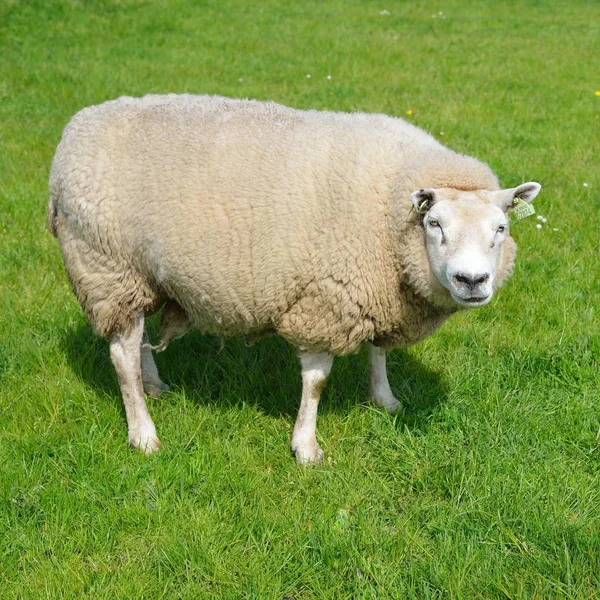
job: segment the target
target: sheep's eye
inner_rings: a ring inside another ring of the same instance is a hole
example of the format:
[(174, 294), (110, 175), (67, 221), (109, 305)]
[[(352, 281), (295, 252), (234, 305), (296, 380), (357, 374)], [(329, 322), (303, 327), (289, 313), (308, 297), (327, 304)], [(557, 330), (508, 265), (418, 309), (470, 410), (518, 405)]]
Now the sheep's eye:
[(502, 225), (497, 228), (497, 233), (501, 233), (505, 232), (506, 228), (506, 226)]
[(430, 219), (432, 220), (429, 220), (429, 225), (432, 227), (439, 227), (439, 221), (434, 219)]

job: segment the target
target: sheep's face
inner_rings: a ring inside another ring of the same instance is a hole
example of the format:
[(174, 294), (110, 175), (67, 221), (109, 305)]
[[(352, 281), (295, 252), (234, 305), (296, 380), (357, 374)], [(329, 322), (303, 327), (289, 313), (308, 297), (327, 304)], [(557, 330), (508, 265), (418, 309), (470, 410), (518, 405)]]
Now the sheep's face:
[(445, 188), (420, 190), (412, 194), (413, 203), (417, 211), (424, 214), (423, 222), (428, 260), (433, 273), (442, 286), (448, 290), (453, 300), (463, 307), (478, 307), (488, 303), (505, 275), (497, 277), (499, 271), (510, 272), (515, 251), (511, 253), (509, 265), (502, 265), (506, 261), (505, 242), (509, 237), (508, 230), (509, 224), (507, 214), (520, 199), (528, 203), (535, 198), (541, 188), (539, 184), (530, 182), (509, 190), (468, 192)]

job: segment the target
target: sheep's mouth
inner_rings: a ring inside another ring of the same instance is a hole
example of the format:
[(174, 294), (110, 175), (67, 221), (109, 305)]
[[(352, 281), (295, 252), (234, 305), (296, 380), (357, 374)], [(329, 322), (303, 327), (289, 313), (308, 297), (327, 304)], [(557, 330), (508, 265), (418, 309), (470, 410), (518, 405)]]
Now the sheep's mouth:
[(473, 296), (465, 298), (458, 296), (453, 294), (454, 300), (459, 304), (466, 307), (475, 307), (482, 306), (488, 303), (491, 298), (491, 294), (484, 296)]

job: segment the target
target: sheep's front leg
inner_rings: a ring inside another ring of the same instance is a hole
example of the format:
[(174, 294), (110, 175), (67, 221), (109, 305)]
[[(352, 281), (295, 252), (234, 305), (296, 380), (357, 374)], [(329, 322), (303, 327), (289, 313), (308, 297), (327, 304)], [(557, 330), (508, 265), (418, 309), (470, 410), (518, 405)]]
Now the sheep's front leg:
[(333, 356), (328, 353), (308, 354), (304, 353), (300, 357), (302, 372), (302, 394), (301, 403), (292, 438), (291, 449), (295, 454), (297, 462), (304, 465), (320, 462), (322, 458), (323, 452), (316, 440), (316, 424), (318, 405), (320, 397), (333, 363)]
[(372, 400), (377, 407), (384, 408), (388, 412), (392, 414), (401, 409), (401, 403), (396, 399), (391, 390), (388, 380), (386, 368), (386, 352), (382, 349), (369, 344), (370, 380), (370, 396)]
[(147, 333), (144, 329), (141, 348), (141, 363), (143, 390), (148, 395), (154, 398), (159, 396), (162, 392), (170, 389), (168, 385), (163, 382), (160, 378), (158, 372), (152, 353)]
[(110, 341), (110, 355), (117, 374), (125, 409), (129, 433), (129, 442), (132, 447), (138, 448), (147, 455), (157, 450), (160, 446), (155, 427), (146, 406), (142, 381), (141, 348), (144, 330), (144, 319), (141, 315), (135, 321), (130, 331), (113, 335)]

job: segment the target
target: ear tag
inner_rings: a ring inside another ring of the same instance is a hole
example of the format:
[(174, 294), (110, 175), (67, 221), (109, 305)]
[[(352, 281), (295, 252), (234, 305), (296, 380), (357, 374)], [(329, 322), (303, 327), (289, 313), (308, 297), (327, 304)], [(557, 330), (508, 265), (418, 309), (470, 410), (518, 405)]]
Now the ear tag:
[(425, 214), (428, 210), (429, 199), (425, 199), (419, 206), (418, 208), (418, 212), (421, 214)]
[(535, 210), (532, 204), (527, 203), (520, 198), (513, 198), (514, 214), (518, 220), (528, 217), (535, 214)]

